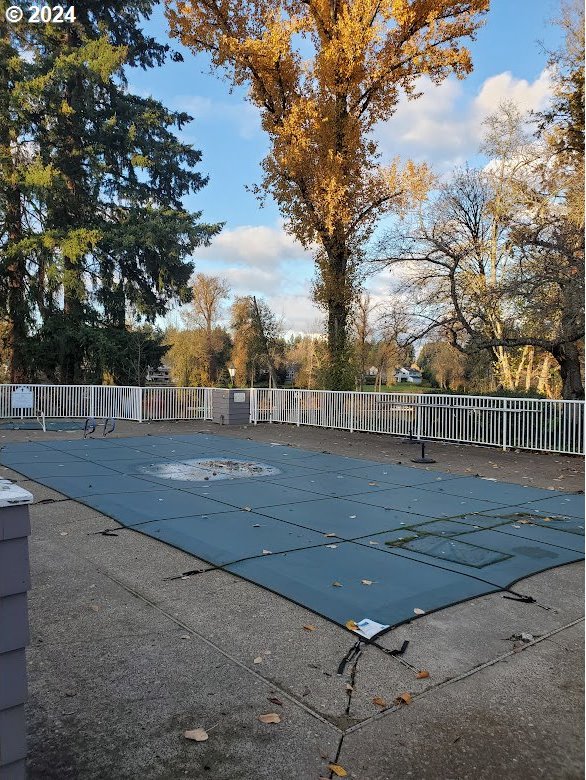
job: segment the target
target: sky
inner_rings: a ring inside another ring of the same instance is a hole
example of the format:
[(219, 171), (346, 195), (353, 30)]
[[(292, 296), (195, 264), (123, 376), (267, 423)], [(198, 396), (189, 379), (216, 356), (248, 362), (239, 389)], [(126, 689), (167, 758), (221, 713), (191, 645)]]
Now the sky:
[[(181, 138), (203, 152), (199, 171), (210, 177), (207, 186), (184, 201), (189, 209), (203, 212), (202, 221), (224, 223), (223, 229), (210, 246), (200, 248), (194, 253), (195, 271), (222, 276), (228, 281), (234, 295), (261, 295), (280, 319), (285, 333), (321, 332), (323, 315), (311, 300), (311, 284), (314, 274), (312, 257), (284, 229), (277, 205), (268, 197), (263, 207), (246, 187), (262, 181), (261, 162), (268, 148), (255, 107), (246, 101), (246, 89), (229, 90), (229, 85), (210, 70), (206, 56), (193, 54), (168, 36), (168, 27), (160, 6), (144, 26), (149, 32), (183, 54), (183, 63), (169, 62), (155, 70), (128, 70), (129, 89), (137, 94), (154, 96), (170, 109), (186, 111), (195, 119), (180, 132)], [(547, 68), (547, 52), (559, 44), (559, 29), (551, 23), (558, 13), (558, 0), (493, 0), (484, 26), (478, 31), (476, 40), (468, 43), (475, 70), (463, 81), (451, 76), (437, 87), (424, 78), (419, 85), (424, 94), (417, 100), (401, 102), (392, 118), (376, 128), (376, 136), (384, 163), (396, 156), (430, 164), (436, 173), (443, 175), (466, 162), (478, 163), (477, 151), (481, 136), (482, 120), (506, 100), (514, 101), (522, 111), (542, 109), (552, 91)], [(393, 281), (385, 271), (371, 278), (367, 283), (374, 300), (383, 304)], [(181, 325), (180, 310), (171, 310), (165, 324)]]

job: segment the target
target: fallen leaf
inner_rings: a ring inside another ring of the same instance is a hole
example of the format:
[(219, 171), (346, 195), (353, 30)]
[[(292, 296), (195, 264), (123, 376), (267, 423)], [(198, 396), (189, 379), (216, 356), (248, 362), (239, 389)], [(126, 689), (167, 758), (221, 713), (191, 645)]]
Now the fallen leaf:
[(368, 485), (371, 486), (375, 486), (379, 483), (373, 482), (369, 482)]
[(303, 628), (307, 631), (313, 631), (317, 630), (317, 627), (313, 625), (309, 624), (308, 625), (304, 625)]
[(336, 581), (332, 583), (333, 588), (334, 587), (342, 587), (342, 584), (339, 582)]
[(263, 555), (267, 555), (272, 554), (272, 551), (264, 549), (263, 548), (262, 553)]
[(403, 693), (395, 699), (395, 705), (399, 706), (404, 704), (406, 705), (411, 703), (412, 699), (412, 697), (410, 693), (406, 692), (404, 693)]
[(354, 689), (354, 688), (351, 684), (347, 683), (346, 684), (346, 690), (349, 691), (353, 691)]
[(362, 579), (361, 582), (363, 585), (367, 585), (368, 586), (373, 584), (373, 581), (366, 579)]
[(334, 544), (330, 544), (325, 546), (328, 548), (331, 549), (336, 549), (338, 545)]
[(279, 699), (276, 697), (268, 697), (268, 701), (274, 704), (279, 706), (283, 706), (283, 702)]
[(338, 764), (330, 763), (327, 768), (332, 772), (338, 777), (346, 777), (348, 773), (342, 766)]
[(265, 724), (277, 724), (281, 722), (281, 717), (276, 713), (268, 713), (257, 716), (259, 721)]
[(333, 533), (327, 533), (323, 535), (325, 536), (323, 537), (330, 538), (335, 538), (337, 535)]
[(99, 606), (95, 604), (91, 604), (90, 607), (94, 612), (98, 612), (100, 608), (99, 607)]
[(263, 658), (261, 656), (257, 656), (253, 661), (254, 664), (259, 664), (263, 662)]
[(416, 615), (421, 615), (425, 614), (425, 610), (423, 610), (419, 608), (414, 608), (414, 610), (413, 610)]
[(198, 742), (206, 741), (209, 737), (207, 732), (202, 728), (198, 728), (193, 730), (188, 730), (184, 732), (184, 738), (191, 740)]
[(68, 532), (60, 532), (60, 535), (63, 536), (67, 536), (68, 534)]
[(384, 708), (388, 705), (384, 698), (380, 697), (381, 696), (377, 696), (373, 698), (373, 704), (382, 708)]
[(345, 625), (349, 630), (356, 631), (359, 629), (358, 624), (353, 620), (348, 620), (345, 624)]
[(191, 636), (186, 634), (180, 636), (180, 639), (185, 640), (190, 640), (191, 638)]
[(420, 670), (416, 675), (417, 680), (418, 679), (425, 679), (429, 677), (430, 676), (428, 671), (426, 670)]
[(252, 511), (251, 508), (252, 507), (246, 506), (244, 508), (243, 506), (243, 511), (247, 511), (248, 512)]

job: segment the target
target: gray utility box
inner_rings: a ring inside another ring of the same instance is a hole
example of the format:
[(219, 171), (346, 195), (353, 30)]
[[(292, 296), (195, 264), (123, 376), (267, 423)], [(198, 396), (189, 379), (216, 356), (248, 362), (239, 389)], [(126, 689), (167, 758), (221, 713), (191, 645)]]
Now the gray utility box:
[(29, 633), (27, 603), (27, 592), (30, 588), (28, 541), (30, 526), (28, 505), (32, 500), (32, 494), (5, 480), (0, 480), (0, 780), (23, 780), (25, 776), (26, 736), (24, 705), (27, 698), (27, 682), (25, 648), (29, 642)]
[(224, 425), (241, 425), (249, 423), (250, 419), (250, 391), (247, 389), (225, 389), (217, 388), (213, 390), (213, 400), (212, 404), (213, 414), (213, 422)]

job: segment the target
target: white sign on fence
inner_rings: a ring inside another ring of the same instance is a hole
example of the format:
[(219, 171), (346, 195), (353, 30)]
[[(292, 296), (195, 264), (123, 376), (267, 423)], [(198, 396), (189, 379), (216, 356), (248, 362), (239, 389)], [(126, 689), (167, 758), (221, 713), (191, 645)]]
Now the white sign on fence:
[(23, 386), (19, 386), (11, 393), (11, 408), (17, 410), (32, 409), (34, 405), (34, 396), (33, 392), (29, 387)]

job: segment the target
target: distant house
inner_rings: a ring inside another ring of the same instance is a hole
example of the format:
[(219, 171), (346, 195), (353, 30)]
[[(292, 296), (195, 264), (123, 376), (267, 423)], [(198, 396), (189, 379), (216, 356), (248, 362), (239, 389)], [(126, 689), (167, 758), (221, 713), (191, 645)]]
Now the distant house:
[(171, 384), (171, 369), (163, 364), (155, 369), (150, 367), (147, 369), (146, 382), (158, 385), (166, 385)]
[(397, 384), (402, 383), (409, 383), (419, 385), (422, 383), (422, 372), (417, 369), (401, 367), (395, 371), (395, 381)]

